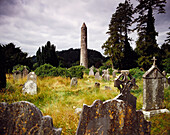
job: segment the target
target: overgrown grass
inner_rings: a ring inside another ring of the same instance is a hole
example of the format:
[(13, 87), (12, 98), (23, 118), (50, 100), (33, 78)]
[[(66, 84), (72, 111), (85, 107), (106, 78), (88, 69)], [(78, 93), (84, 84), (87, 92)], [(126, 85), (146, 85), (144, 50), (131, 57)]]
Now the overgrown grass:
[[(36, 105), (43, 113), (43, 115), (49, 115), (53, 118), (53, 122), (55, 127), (62, 127), (62, 135), (75, 135), (79, 120), (79, 116), (75, 112), (75, 108), (82, 108), (84, 104), (91, 105), (95, 100), (99, 99), (105, 101), (109, 99), (113, 99), (115, 97), (119, 94), (119, 90), (114, 87), (113, 79), (109, 82), (101, 80), (96, 80), (92, 77), (85, 75), (83, 79), (78, 79), (78, 83), (77, 87), (70, 87), (70, 82), (71, 82), (70, 78), (58, 77), (51, 77), (37, 78), (38, 91), (38, 95), (28, 95), (30, 94), (22, 95), (22, 85), (26, 82), (26, 77), (14, 83), (13, 77), (8, 75), (7, 78), (7, 86), (6, 90), (0, 92), (0, 102), (6, 102), (11, 103), (19, 101), (28, 101)], [(169, 126), (169, 122), (170, 114), (161, 114), (163, 115), (156, 116), (151, 119), (152, 125), (152, 134), (160, 134), (163, 132), (168, 134)], [(137, 109), (141, 109), (143, 104), (143, 79), (138, 79), (136, 84), (140, 87), (136, 90), (132, 90), (131, 93), (137, 97)], [(166, 108), (170, 109), (170, 102), (169, 93), (170, 95), (169, 89), (165, 89), (165, 104)], [(100, 89), (96, 89), (94, 86), (95, 82), (100, 82)], [(113, 90), (104, 90), (104, 86), (109, 86)], [(160, 126), (159, 122), (161, 124), (161, 128)]]

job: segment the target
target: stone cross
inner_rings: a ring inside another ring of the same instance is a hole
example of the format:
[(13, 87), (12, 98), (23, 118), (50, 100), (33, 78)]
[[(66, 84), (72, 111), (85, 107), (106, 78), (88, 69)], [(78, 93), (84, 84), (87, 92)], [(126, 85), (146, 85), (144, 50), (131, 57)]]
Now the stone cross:
[(120, 99), (130, 104), (135, 108), (136, 108), (136, 100), (137, 98), (131, 94), (130, 93), (130, 89), (131, 91), (132, 87), (139, 87), (136, 85), (135, 78), (133, 78), (130, 74), (125, 72), (126, 73), (121, 73), (114, 81), (114, 87), (116, 87), (120, 90), (120, 94), (116, 97), (114, 98), (116, 99)]
[(152, 60), (155, 61), (153, 63), (154, 67), (156, 64), (156, 62), (157, 58), (156, 60), (155, 55)]

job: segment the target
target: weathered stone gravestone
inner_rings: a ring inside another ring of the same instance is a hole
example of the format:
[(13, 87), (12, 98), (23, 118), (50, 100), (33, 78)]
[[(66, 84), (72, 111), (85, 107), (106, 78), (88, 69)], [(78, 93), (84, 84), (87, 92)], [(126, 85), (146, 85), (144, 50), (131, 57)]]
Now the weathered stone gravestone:
[(21, 72), (19, 71), (15, 71), (13, 74), (14, 81), (17, 81), (22, 78)]
[(40, 110), (33, 104), (25, 101), (20, 101), (22, 102), (17, 102), (10, 104), (3, 102), (4, 103), (0, 103), (0, 133), (1, 135), (5, 134), (12, 135), (16, 134), (21, 135), (21, 134), (26, 135), (46, 135), (51, 134), (56, 135), (60, 135), (62, 130), (61, 128), (56, 129), (58, 128), (53, 127), (53, 122), (51, 117), (49, 116), (43, 116)]
[[(142, 134), (149, 135), (151, 126), (150, 122), (146, 121), (142, 112), (143, 111), (136, 111), (136, 101), (135, 99), (135, 103), (131, 103), (130, 99), (128, 99), (130, 93), (130, 89), (134, 86), (136, 85), (134, 79), (130, 77), (130, 80), (124, 79), (126, 80), (120, 80), (120, 78), (116, 80), (118, 80), (122, 82), (120, 84), (124, 83), (122, 84), (125, 86), (121, 90), (121, 94), (116, 98), (112, 100), (108, 100), (104, 102), (100, 100), (96, 100), (91, 106), (84, 105), (83, 108), (80, 119), (76, 134), (77, 135), (88, 135), (86, 134), (92, 135), (96, 135), (94, 134), (101, 135), (114, 135), (112, 134), (119, 135), (135, 135)], [(125, 83), (124, 81), (126, 81), (126, 85)]]
[(100, 80), (101, 78), (99, 72), (96, 72), (95, 77), (96, 80)]
[(23, 69), (22, 74), (23, 78), (26, 77), (27, 77), (29, 71), (27, 69), (25, 65), (24, 67), (24, 71)]
[(30, 72), (27, 78), (27, 81), (24, 85), (22, 90), (24, 95), (25, 94), (28, 93), (26, 94), (31, 94), (32, 95), (37, 94), (37, 77), (35, 73), (34, 72)]
[(94, 76), (94, 72), (92, 67), (91, 69), (90, 67), (89, 76)]
[(77, 78), (75, 77), (74, 76), (71, 80), (70, 86), (73, 87), (77, 86), (78, 82)]
[(143, 76), (143, 108), (143, 112), (146, 118), (149, 118), (154, 115), (159, 113), (170, 112), (166, 109), (163, 108), (165, 108), (164, 103), (164, 83), (165, 77), (159, 69), (155, 64), (156, 58), (155, 60), (155, 57), (153, 58), (154, 62), (151, 68), (147, 71), (145, 73)]
[(37, 74), (36, 76), (35, 72), (30, 72), (27, 77), (27, 80), (34, 80), (32, 81), (37, 82)]
[(112, 73), (114, 79), (116, 76), (116, 72), (114, 71)]
[(102, 78), (107, 81), (110, 81), (110, 76), (108, 72), (108, 70), (103, 70)]

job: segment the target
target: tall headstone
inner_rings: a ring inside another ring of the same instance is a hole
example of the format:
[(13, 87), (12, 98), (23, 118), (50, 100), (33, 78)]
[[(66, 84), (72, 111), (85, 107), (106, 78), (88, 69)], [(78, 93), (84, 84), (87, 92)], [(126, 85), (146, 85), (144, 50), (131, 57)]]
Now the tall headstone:
[(25, 94), (28, 93), (26, 94), (31, 94), (32, 95), (37, 94), (37, 76), (34, 72), (30, 72), (27, 77), (27, 81), (24, 85), (22, 90), (24, 95)]
[(90, 76), (94, 76), (94, 72), (92, 68), (90, 68), (89, 75)]
[[(130, 102), (130, 99), (127, 99), (129, 94), (130, 94), (130, 89), (135, 85), (135, 80), (130, 76), (131, 80), (128, 80), (126, 76), (123, 73), (123, 77), (126, 77), (126, 79), (127, 80), (123, 80), (124, 84), (124, 86), (121, 92), (117, 98), (103, 102), (101, 100), (97, 100), (90, 106), (84, 105), (83, 108), (80, 119), (76, 134), (77, 135), (129, 135), (137, 135), (141, 134), (150, 135), (151, 123), (145, 120), (142, 111), (136, 111), (136, 101), (135, 99), (135, 103)], [(116, 79), (120, 81), (120, 78)]]
[(80, 60), (80, 65), (85, 66), (83, 67), (88, 68), (88, 61), (87, 46), (87, 28), (85, 23), (84, 22), (81, 28), (81, 45)]
[(46, 135), (51, 134), (56, 135), (60, 135), (62, 130), (61, 128), (57, 128), (53, 127), (53, 121), (51, 117), (49, 116), (43, 116), (40, 110), (33, 104), (29, 102), (25, 101), (20, 101), (22, 102), (17, 102), (10, 104), (3, 102), (0, 103), (0, 134), (3, 135), (7, 135), (5, 134), (12, 135)]
[(24, 69), (22, 73), (23, 78), (26, 77), (27, 77), (28, 73), (28, 71), (25, 65), (24, 68)]
[(95, 74), (95, 78), (96, 80), (100, 80), (101, 79), (100, 74), (101, 73), (97, 72)]
[(156, 65), (156, 60), (154, 56), (153, 60), (154, 60), (152, 67), (147, 71), (145, 73), (143, 76), (143, 108), (143, 112), (146, 118), (150, 118), (151, 116), (159, 113), (168, 112), (168, 110), (167, 109), (163, 109), (165, 108), (164, 103), (164, 83), (165, 77)]

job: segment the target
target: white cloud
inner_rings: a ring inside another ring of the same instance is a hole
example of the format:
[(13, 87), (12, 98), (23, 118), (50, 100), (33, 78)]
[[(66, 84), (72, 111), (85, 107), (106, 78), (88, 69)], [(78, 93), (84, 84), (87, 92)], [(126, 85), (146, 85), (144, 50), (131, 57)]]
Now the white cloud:
[[(103, 44), (107, 39), (108, 35), (106, 35), (112, 14), (115, 12), (116, 8), (120, 2), (124, 2), (124, 0), (77, 0), (23, 0), (0, 0), (0, 41), (4, 44), (12, 42), (16, 43), (16, 45), (21, 47), (23, 51), (29, 52), (29, 55), (34, 55), (39, 47), (46, 44), (47, 41), (51, 41), (51, 43), (56, 45), (58, 50), (63, 50), (71, 48), (80, 48), (80, 29), (83, 22), (87, 22), (86, 23), (88, 30), (88, 48), (97, 50), (103, 52), (101, 48)], [(131, 36), (136, 38), (137, 34), (133, 33), (132, 32)], [(160, 40), (164, 37), (163, 33), (159, 39)], [(132, 0), (132, 2), (137, 2), (134, 0)], [(133, 43), (133, 49), (134, 47), (134, 41)], [(160, 31), (162, 32), (166, 30)]]

